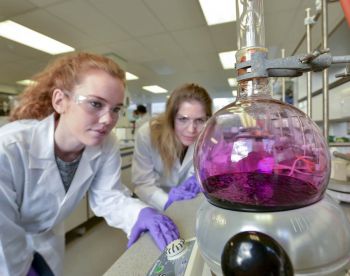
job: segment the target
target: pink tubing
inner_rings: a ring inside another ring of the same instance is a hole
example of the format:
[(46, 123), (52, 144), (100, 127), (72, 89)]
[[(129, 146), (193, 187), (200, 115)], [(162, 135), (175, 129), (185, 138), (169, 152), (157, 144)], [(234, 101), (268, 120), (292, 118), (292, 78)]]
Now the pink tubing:
[(340, 0), (340, 3), (341, 5), (346, 19), (349, 27), (350, 27), (350, 0)]

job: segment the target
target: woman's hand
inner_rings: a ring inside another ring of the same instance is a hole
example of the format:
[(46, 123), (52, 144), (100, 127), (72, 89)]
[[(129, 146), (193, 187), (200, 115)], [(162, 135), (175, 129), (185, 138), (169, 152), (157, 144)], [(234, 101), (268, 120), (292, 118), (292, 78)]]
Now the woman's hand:
[(148, 231), (157, 245), (160, 250), (164, 250), (167, 245), (174, 240), (179, 238), (179, 232), (176, 225), (174, 223), (170, 218), (162, 214), (156, 210), (147, 206), (146, 208), (142, 209), (135, 224), (132, 229), (129, 240), (127, 245), (128, 249), (132, 244), (136, 242), (142, 233)]
[(169, 195), (168, 200), (164, 206), (164, 210), (166, 210), (173, 202), (178, 201), (191, 199), (195, 197), (201, 191), (198, 183), (195, 176), (191, 176), (178, 186), (173, 188), (169, 191)]

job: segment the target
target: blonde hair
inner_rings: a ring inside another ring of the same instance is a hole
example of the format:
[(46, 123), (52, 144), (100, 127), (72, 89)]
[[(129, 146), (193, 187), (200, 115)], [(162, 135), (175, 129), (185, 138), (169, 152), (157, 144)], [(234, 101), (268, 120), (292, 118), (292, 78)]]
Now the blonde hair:
[(175, 134), (175, 118), (179, 109), (180, 105), (184, 102), (197, 101), (203, 105), (207, 117), (212, 116), (212, 101), (207, 91), (202, 87), (194, 83), (186, 84), (179, 87), (174, 90), (167, 102), (165, 112), (150, 120), (151, 138), (152, 146), (157, 149), (164, 164), (166, 174), (169, 175), (176, 159), (182, 155), (185, 148)]
[(103, 56), (84, 52), (79, 52), (66, 55), (59, 57), (50, 64), (41, 72), (32, 77), (36, 84), (28, 86), (20, 96), (20, 101), (18, 106), (13, 109), (10, 115), (10, 120), (13, 121), (21, 119), (43, 119), (55, 111), (52, 105), (52, 94), (55, 89), (70, 91), (74, 88), (74, 86), (80, 83), (85, 73), (94, 69), (101, 70), (118, 79), (122, 80), (125, 86), (125, 73), (115, 62), (108, 58)]

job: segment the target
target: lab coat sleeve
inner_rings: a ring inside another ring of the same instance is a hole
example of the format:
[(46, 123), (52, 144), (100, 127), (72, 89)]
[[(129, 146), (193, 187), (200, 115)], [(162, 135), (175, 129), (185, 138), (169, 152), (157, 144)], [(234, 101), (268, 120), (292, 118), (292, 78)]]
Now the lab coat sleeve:
[(133, 156), (132, 167), (132, 182), (134, 186), (134, 191), (141, 200), (163, 212), (164, 207), (168, 199), (168, 194), (160, 187), (159, 178), (159, 174), (155, 171), (154, 164), (155, 160), (152, 160), (152, 155), (154, 151), (151, 144), (150, 139), (150, 135), (149, 124), (145, 124), (136, 132), (135, 147)]
[(98, 216), (104, 217), (109, 225), (117, 228), (121, 228), (129, 236), (132, 228), (138, 217), (140, 210), (148, 206), (137, 199), (132, 198), (129, 190), (121, 182), (121, 160), (119, 148), (115, 141), (112, 146), (104, 150), (104, 159), (101, 167), (98, 171), (89, 190), (89, 203), (93, 212)]
[(22, 174), (21, 169), (16, 162), (11, 162), (11, 155), (2, 147), (0, 147), (0, 227), (0, 275), (5, 276), (11, 276), (26, 275), (32, 262), (33, 251), (28, 244), (26, 238), (26, 232), (20, 224), (20, 200), (19, 195), (21, 194), (20, 190), (16, 189), (13, 178), (14, 173)]

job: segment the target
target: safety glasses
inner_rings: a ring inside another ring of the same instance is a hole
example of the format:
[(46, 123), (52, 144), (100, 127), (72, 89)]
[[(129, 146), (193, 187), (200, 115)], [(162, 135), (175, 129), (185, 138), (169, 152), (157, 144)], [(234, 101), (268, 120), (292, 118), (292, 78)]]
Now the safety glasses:
[(207, 117), (199, 118), (192, 119), (186, 116), (177, 115), (175, 119), (175, 123), (180, 127), (182, 128), (186, 128), (190, 126), (191, 124), (198, 130), (204, 129), (203, 128), (208, 118)]
[(71, 95), (67, 93), (63, 93), (72, 100), (83, 109), (83, 110), (89, 114), (94, 115), (98, 117), (101, 117), (110, 112), (111, 116), (114, 120), (118, 119), (119, 117), (123, 112), (123, 107), (122, 105), (118, 105), (114, 107), (110, 107), (110, 105), (104, 100), (95, 96), (87, 95), (88, 96), (76, 94)]

